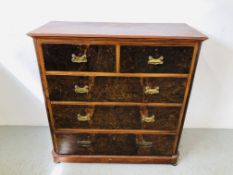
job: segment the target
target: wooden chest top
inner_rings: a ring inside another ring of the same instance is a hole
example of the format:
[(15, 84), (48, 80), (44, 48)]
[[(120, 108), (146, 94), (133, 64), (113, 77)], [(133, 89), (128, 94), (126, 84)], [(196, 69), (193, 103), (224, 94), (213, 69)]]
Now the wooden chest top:
[(65, 37), (69, 36), (76, 37), (93, 37), (116, 38), (143, 38), (164, 39), (172, 39), (203, 40), (207, 39), (207, 37), (193, 28), (186, 24), (182, 23), (116, 23), (94, 22), (65, 22), (53, 21), (27, 34), (34, 37)]

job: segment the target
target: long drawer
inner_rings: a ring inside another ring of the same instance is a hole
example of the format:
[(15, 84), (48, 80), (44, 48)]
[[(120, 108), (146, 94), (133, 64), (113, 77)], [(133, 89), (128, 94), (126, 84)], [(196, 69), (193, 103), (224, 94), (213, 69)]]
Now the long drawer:
[(95, 77), (81, 76), (47, 76), (50, 99), (56, 101), (88, 101), (111, 102), (153, 102), (176, 103), (182, 103), (184, 95), (187, 79), (185, 78), (150, 78), (128, 77), (105, 77), (99, 76)]
[(64, 128), (71, 128), (94, 129), (129, 129), (164, 130), (175, 130), (177, 127), (178, 119), (179, 117), (180, 107), (150, 107), (128, 106), (90, 106), (68, 105), (52, 105), (53, 114), (55, 122), (55, 126), (57, 129)]
[(175, 138), (175, 136), (171, 135), (145, 135), (123, 134), (61, 134), (57, 135), (58, 145), (58, 153), (68, 155), (70, 154), (75, 155), (140, 155), (144, 156), (149, 155), (172, 155), (172, 150)]

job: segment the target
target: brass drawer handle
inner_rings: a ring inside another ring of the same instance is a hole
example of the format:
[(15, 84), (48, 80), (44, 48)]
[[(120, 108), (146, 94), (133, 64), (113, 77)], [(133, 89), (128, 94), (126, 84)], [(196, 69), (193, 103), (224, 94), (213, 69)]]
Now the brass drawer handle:
[(146, 95), (150, 95), (159, 94), (159, 86), (154, 87), (156, 88), (151, 88), (148, 86), (146, 86), (144, 92)]
[(77, 85), (75, 85), (74, 88), (75, 93), (80, 94), (90, 93), (89, 92), (89, 86), (87, 85), (83, 86), (85, 87), (80, 87)]
[(139, 141), (137, 141), (137, 145), (140, 147), (152, 147), (153, 145), (153, 143), (149, 141), (141, 140)]
[(77, 56), (74, 54), (72, 54), (71, 57), (72, 57), (71, 60), (73, 63), (83, 63), (87, 62), (87, 56), (88, 55), (84, 54), (81, 56)]
[(151, 56), (149, 56), (148, 59), (148, 64), (155, 65), (164, 64), (164, 58), (165, 57), (161, 56), (157, 58), (155, 58)]
[(77, 120), (82, 122), (86, 121), (90, 121), (91, 120), (91, 116), (93, 116), (89, 113), (88, 113), (85, 115), (77, 114)]
[(82, 147), (90, 147), (92, 143), (92, 141), (88, 140), (77, 140), (77, 144)]
[(148, 116), (142, 115), (142, 120), (141, 118), (142, 122), (148, 123), (152, 123), (155, 122), (155, 115)]

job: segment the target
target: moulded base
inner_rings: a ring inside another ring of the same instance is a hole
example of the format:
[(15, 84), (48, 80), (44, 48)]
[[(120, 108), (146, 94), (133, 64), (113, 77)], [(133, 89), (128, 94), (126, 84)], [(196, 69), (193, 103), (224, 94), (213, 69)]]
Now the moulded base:
[(177, 165), (178, 155), (179, 154), (168, 156), (115, 156), (95, 155), (61, 155), (54, 152), (52, 152), (54, 160), (55, 163), (66, 162), (70, 162), (89, 163), (135, 163), (162, 164), (168, 164)]

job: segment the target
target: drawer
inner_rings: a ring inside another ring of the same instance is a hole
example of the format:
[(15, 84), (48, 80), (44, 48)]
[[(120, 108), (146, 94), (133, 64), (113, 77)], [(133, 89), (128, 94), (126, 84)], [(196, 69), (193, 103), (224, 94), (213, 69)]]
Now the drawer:
[(43, 55), (46, 69), (49, 70), (66, 71), (64, 70), (80, 71), (84, 71), (91, 72), (89, 71), (98, 72), (114, 72), (115, 70), (115, 53), (116, 55), (115, 46), (113, 45), (87, 45), (67, 44), (42, 44)]
[(121, 58), (120, 71), (126, 73), (189, 73), (189, 70), (191, 62), (193, 51), (193, 47), (187, 46), (180, 46), (178, 47), (170, 46), (121, 46)]
[(186, 86), (187, 78), (154, 78), (122, 77), (99, 77), (77, 76), (47, 76), (48, 83), (49, 87), (50, 99), (57, 101), (61, 100), (64, 101), (97, 101), (101, 102), (105, 101), (112, 102), (170, 102), (179, 103), (183, 102), (184, 92)]
[(176, 130), (180, 111), (180, 107), (149, 107), (127, 106), (90, 106), (68, 105), (52, 105), (53, 114), (55, 122), (55, 127), (58, 128), (68, 129), (71, 128), (94, 129), (146, 129), (155, 130), (153, 129), (162, 130)]
[(174, 141), (175, 136), (157, 135), (144, 135), (122, 134), (61, 134), (57, 135), (58, 149), (58, 154), (73, 155), (131, 155), (172, 155), (172, 149)]

